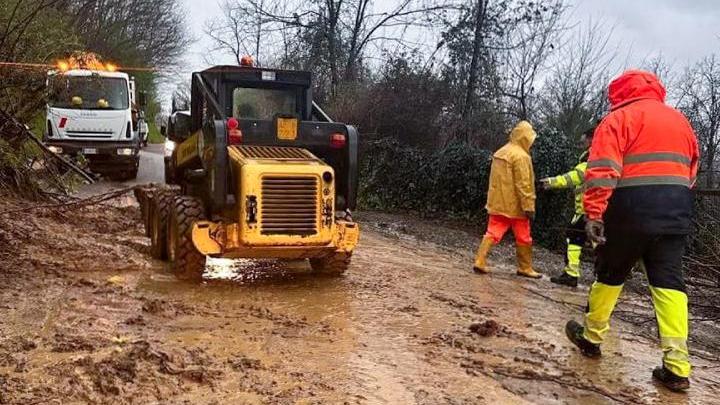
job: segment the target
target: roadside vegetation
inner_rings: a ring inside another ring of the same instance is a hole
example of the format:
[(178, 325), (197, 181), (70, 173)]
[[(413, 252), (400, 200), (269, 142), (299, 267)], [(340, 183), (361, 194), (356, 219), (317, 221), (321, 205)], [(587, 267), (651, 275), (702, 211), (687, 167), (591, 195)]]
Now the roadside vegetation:
[[(570, 169), (580, 153), (576, 142), (581, 132), (599, 119), (607, 109), (605, 89), (610, 79), (624, 69), (627, 56), (617, 47), (610, 24), (603, 22), (587, 23), (572, 20), (572, 1), (482, 0), (406, 0), (390, 3), (367, 0), (228, 0), (221, 2), (222, 14), (207, 22), (204, 34), (214, 43), (209, 53), (237, 58), (250, 53), (260, 66), (311, 70), (315, 78), (314, 96), (335, 119), (355, 124), (361, 132), (361, 204), (364, 209), (408, 212), (432, 218), (455, 217), (482, 224), (490, 154), (505, 141), (509, 127), (522, 118), (532, 122), (540, 136), (533, 151), (537, 178)], [(190, 39), (181, 0), (10, 0), (0, 3), (0, 62), (49, 64), (77, 50), (90, 51), (126, 65), (158, 69), (135, 74), (139, 87), (149, 91), (149, 122), (158, 113), (157, 86), (161, 74), (171, 78)], [(640, 67), (656, 72), (668, 88), (669, 101), (688, 115), (700, 140), (702, 159), (699, 189), (718, 189), (718, 152), (720, 145), (720, 60), (714, 53), (682, 67), (657, 55), (646, 57)], [(716, 240), (720, 204), (715, 193), (698, 197), (698, 231), (689, 252), (689, 273), (716, 304), (720, 303), (720, 269), (712, 253), (720, 250)], [(39, 131), (44, 100), (45, 70), (0, 64), (0, 107)], [(571, 217), (572, 199), (566, 192), (540, 193), (535, 238), (550, 249), (562, 246), (567, 218)], [(179, 109), (187, 105), (187, 78), (179, 78), (174, 103)], [(150, 142), (163, 142), (155, 125), (151, 125)], [(12, 161), (16, 155), (4, 156), (3, 161)]]
[[(580, 134), (604, 115), (607, 109), (606, 86), (612, 78), (628, 67), (629, 51), (618, 46), (610, 24), (601, 20), (593, 23), (574, 21), (572, 14), (573, 1), (479, 0), (405, 0), (382, 6), (369, 0), (300, 2), (295, 0), (227, 0), (222, 3), (223, 18), (208, 21), (206, 33), (214, 42), (213, 52), (236, 58), (252, 53), (259, 65), (311, 70), (315, 78), (314, 95), (335, 119), (357, 125), (361, 133), (361, 202), (363, 209), (408, 212), (432, 218), (457, 217), (483, 224), (490, 154), (506, 141), (508, 130), (521, 118), (531, 121), (540, 135), (532, 152), (537, 178), (558, 174), (574, 166), (581, 152), (577, 147)], [(715, 53), (683, 66), (664, 59), (660, 53), (647, 56), (637, 67), (656, 72), (668, 89), (668, 101), (687, 114), (700, 140), (702, 159), (698, 189), (717, 189), (720, 134), (720, 60)], [(698, 229), (689, 254), (690, 283), (695, 283), (720, 306), (720, 268), (708, 252), (720, 250), (716, 242), (720, 204), (718, 195), (698, 194)], [(539, 193), (538, 214), (533, 229), (535, 239), (547, 248), (563, 247), (566, 222), (572, 215), (572, 195), (562, 192)]]

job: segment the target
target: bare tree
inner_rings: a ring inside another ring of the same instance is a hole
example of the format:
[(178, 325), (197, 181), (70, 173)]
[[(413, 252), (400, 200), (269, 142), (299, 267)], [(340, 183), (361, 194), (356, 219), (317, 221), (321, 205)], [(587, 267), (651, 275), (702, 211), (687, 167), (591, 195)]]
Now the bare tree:
[(481, 53), (483, 49), (484, 41), (484, 37), (486, 34), (485, 28), (487, 21), (488, 8), (489, 0), (477, 0), (474, 5), (473, 18), (474, 18), (473, 27), (472, 50), (469, 69), (464, 103), (461, 116), (463, 120), (467, 120), (472, 111), (472, 107), (474, 103), (475, 94), (477, 90), (480, 71), (480, 63)]
[(705, 187), (714, 187), (716, 183), (717, 157), (720, 144), (720, 62), (714, 54), (687, 68), (683, 77), (678, 86), (680, 94), (678, 103), (678, 107), (686, 114), (697, 134), (701, 150), (701, 167), (705, 176), (704, 183)]
[(238, 64), (244, 55), (252, 55), (259, 66), (278, 59), (276, 55), (284, 42), (285, 24), (273, 18), (267, 14), (275, 15), (284, 12), (285, 8), (288, 3), (286, 0), (264, 0), (248, 1), (226, 0), (221, 4), (222, 18), (207, 20), (205, 33), (212, 41), (214, 45), (210, 52), (219, 52), (232, 55)]
[(675, 83), (678, 78), (675, 70), (673, 64), (669, 62), (661, 53), (652, 57), (646, 58), (646, 60), (641, 63), (642, 68), (655, 74), (660, 80), (668, 91), (670, 94), (675, 88), (677, 83)]
[(568, 38), (573, 42), (567, 42), (557, 56), (554, 66), (551, 70), (543, 88), (539, 109), (546, 126), (566, 136), (577, 136), (605, 113), (608, 107), (606, 87), (609, 82), (611, 67), (618, 53), (610, 45), (612, 31), (606, 31), (606, 25), (601, 22), (592, 23), (568, 32)]
[(186, 20), (179, 0), (61, 0), (58, 4), (58, 9), (63, 9), (70, 19), (70, 23), (83, 43), (85, 50), (95, 52), (106, 58), (117, 60), (128, 66), (134, 64), (164, 69), (177, 63), (191, 41), (188, 33)]
[(506, 69), (506, 89), (503, 94), (510, 100), (508, 106), (510, 114), (520, 119), (529, 119), (532, 107), (530, 104), (535, 96), (535, 84), (539, 74), (544, 72), (548, 59), (558, 48), (561, 33), (566, 29), (562, 21), (563, 14), (566, 8), (562, 0), (547, 2), (535, 13), (529, 14), (520, 19), (514, 28), (507, 31), (507, 42), (508, 50), (505, 54), (504, 65)]
[[(318, 74), (327, 77), (329, 84), (329, 94), (335, 94), (337, 88), (343, 83), (357, 81), (369, 45), (378, 42), (403, 42), (402, 35), (388, 31), (401, 30), (410, 26), (427, 24), (425, 15), (448, 6), (442, 2), (435, 3), (427, 0), (402, 0), (388, 10), (380, 12), (374, 11), (374, 2), (370, 0), (314, 0), (310, 1), (288, 0), (229, 0), (224, 3), (224, 21), (211, 25), (207, 32), (216, 44), (216, 49), (237, 57), (242, 53), (259, 53), (285, 55), (284, 65), (297, 68), (312, 69)], [(254, 50), (246, 42), (250, 37), (256, 40)]]

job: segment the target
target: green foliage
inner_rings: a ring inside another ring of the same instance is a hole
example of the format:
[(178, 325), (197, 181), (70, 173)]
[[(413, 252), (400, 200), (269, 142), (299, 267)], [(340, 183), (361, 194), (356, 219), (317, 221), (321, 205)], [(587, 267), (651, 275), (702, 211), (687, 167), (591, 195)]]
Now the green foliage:
[(161, 144), (165, 142), (165, 138), (160, 132), (157, 126), (154, 122), (150, 121), (148, 124), (148, 144)]
[[(387, 210), (411, 210), (430, 217), (445, 216), (459, 217), (480, 223), (486, 220), (485, 208), (492, 153), (487, 150), (463, 143), (453, 143), (442, 149), (431, 151), (401, 145), (396, 139), (384, 139), (379, 141), (363, 143), (361, 151), (361, 174), (360, 203), (363, 208)], [(564, 230), (573, 214), (573, 192), (538, 192), (538, 196), (536, 220), (533, 227), (533, 235), (540, 244), (552, 248), (561, 248), (564, 244)], [(572, 141), (557, 133), (541, 133), (533, 149), (534, 166), (537, 178), (558, 174), (569, 170), (576, 163), (578, 154)]]

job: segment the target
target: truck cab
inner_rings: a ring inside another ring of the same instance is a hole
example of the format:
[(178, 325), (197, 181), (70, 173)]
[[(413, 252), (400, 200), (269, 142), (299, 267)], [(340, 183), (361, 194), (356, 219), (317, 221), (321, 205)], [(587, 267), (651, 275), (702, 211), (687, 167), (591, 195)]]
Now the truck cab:
[(122, 72), (84, 69), (74, 69), (65, 71), (52, 71), (48, 73), (47, 85), (49, 92), (49, 100), (47, 106), (45, 142), (52, 151), (59, 154), (74, 156), (81, 154), (87, 159), (90, 171), (119, 180), (135, 178), (138, 172), (140, 141), (133, 115), (133, 109), (135, 105), (134, 84), (128, 74)]

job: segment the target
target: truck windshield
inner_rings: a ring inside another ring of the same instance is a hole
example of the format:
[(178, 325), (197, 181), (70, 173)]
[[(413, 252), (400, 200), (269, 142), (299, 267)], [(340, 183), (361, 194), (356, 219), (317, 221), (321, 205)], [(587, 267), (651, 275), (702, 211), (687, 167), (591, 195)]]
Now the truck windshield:
[(248, 88), (236, 88), (233, 92), (233, 116), (237, 118), (244, 118), (266, 120), (272, 119), (278, 114), (297, 114), (297, 102), (296, 91), (293, 89), (284, 89), (280, 90), (276, 89)]
[(50, 107), (95, 110), (123, 110), (129, 108), (129, 101), (127, 80), (123, 78), (103, 77), (95, 76), (69, 76), (57, 77), (51, 81), (50, 98)]

